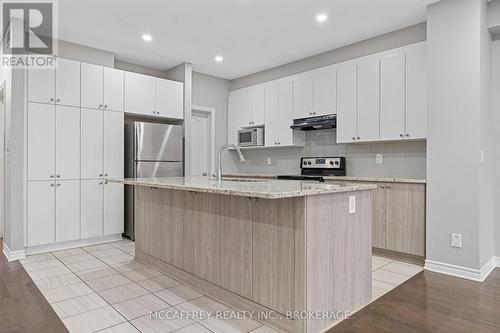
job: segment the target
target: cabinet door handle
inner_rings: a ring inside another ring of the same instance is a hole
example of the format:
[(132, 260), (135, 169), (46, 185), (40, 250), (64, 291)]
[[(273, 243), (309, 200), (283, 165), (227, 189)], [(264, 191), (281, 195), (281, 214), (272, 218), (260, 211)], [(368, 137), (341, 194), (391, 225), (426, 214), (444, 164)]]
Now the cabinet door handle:
[(410, 135), (408, 134), (406, 134), (406, 137), (410, 137)]
[(402, 134), (400, 134), (400, 137), (403, 138), (405, 136)]
[(107, 103), (105, 106), (104, 104), (104, 108), (107, 108), (108, 107)]
[(99, 174), (99, 177), (103, 177), (103, 174)]
[(50, 175), (50, 178), (54, 178), (55, 176), (54, 175)]
[(54, 100), (54, 98), (50, 98), (50, 101), (53, 102)]
[(60, 187), (62, 185), (59, 183), (57, 183), (57, 187)]
[(358, 135), (357, 140), (360, 140), (360, 137)]
[(51, 183), (50, 186), (53, 187), (55, 186), (54, 183)]
[(58, 98), (57, 97), (56, 102), (60, 102), (60, 99)]
[(99, 109), (100, 109), (104, 106), (102, 104), (99, 104)]
[(354, 137), (352, 137), (353, 142), (355, 140), (357, 139)]
[(57, 174), (57, 178), (60, 178), (62, 176), (59, 174)]
[(107, 177), (108, 177), (108, 176), (107, 172), (104, 176)]
[(386, 185), (386, 188), (390, 189), (392, 187), (390, 185)]

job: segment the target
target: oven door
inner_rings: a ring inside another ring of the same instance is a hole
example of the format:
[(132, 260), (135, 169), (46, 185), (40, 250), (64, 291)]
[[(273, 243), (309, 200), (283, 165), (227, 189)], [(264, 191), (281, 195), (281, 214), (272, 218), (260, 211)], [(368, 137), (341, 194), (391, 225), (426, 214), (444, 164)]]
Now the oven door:
[(243, 147), (253, 146), (256, 145), (254, 133), (254, 130), (238, 130), (238, 146)]

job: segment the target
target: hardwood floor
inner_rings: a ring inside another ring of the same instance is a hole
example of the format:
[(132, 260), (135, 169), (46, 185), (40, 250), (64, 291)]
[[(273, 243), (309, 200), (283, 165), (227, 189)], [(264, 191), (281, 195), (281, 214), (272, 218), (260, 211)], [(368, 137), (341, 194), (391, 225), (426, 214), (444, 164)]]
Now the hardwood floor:
[(420, 273), (403, 284), (364, 308), (328, 331), (329, 333), (392, 332), (402, 333), (425, 332), (482, 332), (500, 332), (500, 269), (496, 269), (483, 284), (425, 271)]
[(0, 238), (0, 332), (5, 333), (22, 333), (27, 332), (48, 333), (67, 332), (66, 328), (19, 262), (8, 263), (2, 253), (3, 247), (3, 243)]

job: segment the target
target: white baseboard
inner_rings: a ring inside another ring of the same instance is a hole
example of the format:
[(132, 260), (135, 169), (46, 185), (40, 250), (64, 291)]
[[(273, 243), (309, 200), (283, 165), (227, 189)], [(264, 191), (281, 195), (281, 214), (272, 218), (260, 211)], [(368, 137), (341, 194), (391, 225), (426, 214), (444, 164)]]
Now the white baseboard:
[(74, 248), (85, 246), (93, 245), (115, 241), (122, 240), (122, 234), (117, 234), (115, 235), (111, 235), (100, 237), (71, 241), (52, 244), (36, 246), (26, 248), (26, 255), (30, 255), (49, 252), (62, 250)]
[(3, 243), (3, 253), (9, 263), (10, 262), (16, 261), (22, 259), (26, 258), (26, 254), (25, 250), (11, 251), (5, 243)]
[(491, 273), (496, 267), (500, 267), (500, 257), (493, 257), (480, 269), (476, 269), (460, 266), (445, 263), (429, 260), (425, 260), (425, 269), (434, 272), (448, 275), (452, 276), (466, 279), (478, 282), (483, 282)]

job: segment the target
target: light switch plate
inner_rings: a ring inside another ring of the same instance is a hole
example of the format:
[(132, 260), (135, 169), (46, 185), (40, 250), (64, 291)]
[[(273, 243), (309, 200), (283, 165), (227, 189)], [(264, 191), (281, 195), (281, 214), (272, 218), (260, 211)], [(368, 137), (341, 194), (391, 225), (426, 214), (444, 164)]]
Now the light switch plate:
[(376, 164), (383, 164), (383, 155), (381, 154), (376, 154)]
[(356, 198), (353, 194), (353, 196), (349, 196), (349, 214), (354, 214), (356, 211)]
[(457, 233), (452, 233), (451, 236), (451, 246), (457, 248), (461, 248), (462, 246), (462, 235)]

